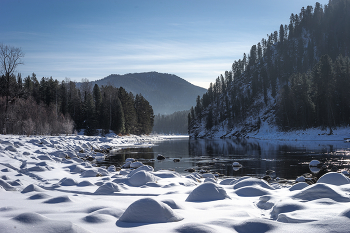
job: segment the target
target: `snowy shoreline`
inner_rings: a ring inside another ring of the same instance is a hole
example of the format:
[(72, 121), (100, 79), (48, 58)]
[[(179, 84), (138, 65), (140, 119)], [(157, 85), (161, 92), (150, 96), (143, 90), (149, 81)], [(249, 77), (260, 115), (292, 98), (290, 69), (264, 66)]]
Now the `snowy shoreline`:
[[(204, 174), (192, 173), (188, 175), (182, 175), (176, 172), (164, 170), (156, 171), (151, 167), (129, 159), (129, 168), (124, 168), (119, 171), (113, 166), (106, 168), (94, 166), (81, 158), (94, 157), (98, 159), (104, 156), (101, 151), (110, 147), (153, 146), (154, 141), (167, 140), (174, 137), (153, 136), (99, 137), (73, 136), (39, 136), (31, 137), (8, 135), (0, 135), (0, 233), (19, 232), (114, 232), (295, 232), (347, 232), (350, 227), (350, 179), (341, 173), (327, 173), (316, 184), (310, 185), (302, 182), (282, 187), (279, 183), (271, 184), (259, 179), (248, 177), (219, 179), (211, 173)], [(339, 132), (334, 132), (335, 138), (340, 141)]]

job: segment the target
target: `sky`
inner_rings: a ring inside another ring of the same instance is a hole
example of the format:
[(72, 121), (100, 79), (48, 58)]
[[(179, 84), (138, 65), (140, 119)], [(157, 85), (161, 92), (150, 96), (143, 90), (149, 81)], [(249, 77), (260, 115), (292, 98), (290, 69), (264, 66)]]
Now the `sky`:
[[(233, 62), (243, 57), (243, 53), (249, 53), (251, 46), (258, 43), (269, 34), (279, 29), (280, 24), (288, 24), (291, 13), (300, 13), (300, 9), (309, 5), (315, 6), (315, 0), (215, 0), (103, 0), (0, 0), (0, 43), (11, 46), (21, 48), (24, 54), (23, 65), (18, 66), (17, 71), (24, 77), (35, 73), (39, 79), (43, 77), (52, 77), (60, 81), (66, 78), (78, 82), (85, 78), (91, 81), (101, 79), (111, 74), (122, 74), (154, 71), (164, 73), (174, 74), (198, 86), (206, 88), (221, 74), (230, 70)], [(329, 0), (318, 0), (322, 5), (327, 4)]]

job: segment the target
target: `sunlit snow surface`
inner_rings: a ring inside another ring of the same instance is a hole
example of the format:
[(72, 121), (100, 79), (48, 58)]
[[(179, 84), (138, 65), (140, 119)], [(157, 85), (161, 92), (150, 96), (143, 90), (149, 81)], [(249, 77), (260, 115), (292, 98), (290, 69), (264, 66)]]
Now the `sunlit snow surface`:
[(154, 136), (144, 137), (131, 136), (125, 137), (88, 137), (82, 136), (54, 137), (31, 137), (0, 135), (0, 233), (25, 232), (45, 233), (50, 232), (153, 232), (256, 232), (350, 232), (350, 185), (348, 177), (339, 173), (327, 173), (314, 185), (299, 183), (292, 186), (271, 185), (264, 181), (250, 177), (219, 179), (210, 174), (202, 175), (195, 173), (185, 176), (172, 171), (154, 171), (152, 167), (134, 163), (135, 169), (123, 169), (117, 172), (115, 167), (99, 168), (80, 158), (88, 156), (99, 158), (104, 154), (91, 150), (119, 146), (152, 146), (152, 142), (166, 139)]

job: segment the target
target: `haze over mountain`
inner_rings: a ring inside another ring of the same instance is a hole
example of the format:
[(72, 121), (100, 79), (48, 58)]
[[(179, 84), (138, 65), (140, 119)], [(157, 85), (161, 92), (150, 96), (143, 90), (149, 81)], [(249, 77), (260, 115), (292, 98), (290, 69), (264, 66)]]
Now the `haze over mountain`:
[(177, 111), (189, 110), (195, 103), (196, 97), (205, 93), (206, 89), (194, 85), (176, 75), (156, 72), (147, 72), (145, 73), (137, 73), (120, 75), (114, 74), (108, 76), (100, 80), (92, 81), (92, 86), (96, 84), (100, 86), (109, 84), (116, 87), (123, 87), (126, 91), (131, 92), (135, 95), (141, 93), (143, 97), (147, 99), (153, 108), (154, 114), (171, 114)]

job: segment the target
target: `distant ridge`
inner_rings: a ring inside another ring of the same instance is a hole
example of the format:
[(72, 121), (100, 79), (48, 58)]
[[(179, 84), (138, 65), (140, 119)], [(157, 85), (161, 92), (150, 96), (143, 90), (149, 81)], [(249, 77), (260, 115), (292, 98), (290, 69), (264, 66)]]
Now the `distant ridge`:
[(131, 92), (135, 95), (141, 93), (149, 102), (152, 106), (155, 114), (171, 114), (177, 111), (189, 110), (193, 106), (196, 104), (196, 98), (198, 95), (202, 96), (206, 91), (206, 89), (196, 86), (177, 76), (172, 74), (153, 72), (146, 72), (144, 73), (137, 73), (120, 75), (116, 74), (112, 74), (100, 80), (92, 81), (91, 84), (105, 85), (109, 84), (116, 87), (123, 87), (126, 91)]

